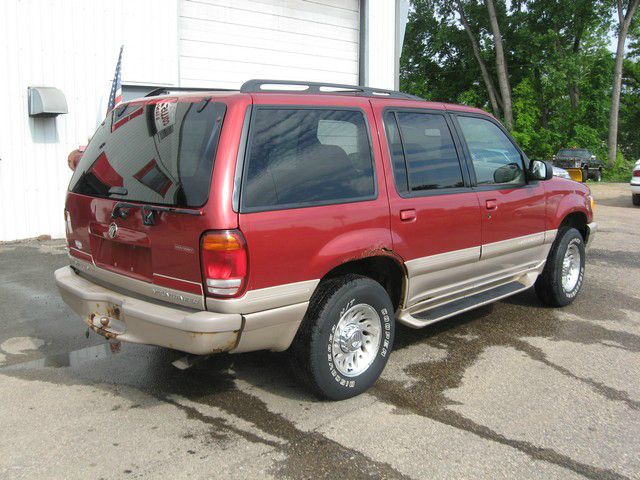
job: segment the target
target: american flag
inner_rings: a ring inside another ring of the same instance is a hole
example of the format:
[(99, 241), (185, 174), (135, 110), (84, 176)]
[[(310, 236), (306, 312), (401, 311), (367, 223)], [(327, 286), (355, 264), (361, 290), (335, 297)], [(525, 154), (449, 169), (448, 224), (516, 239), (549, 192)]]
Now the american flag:
[(119, 104), (122, 100), (121, 72), (121, 62), (122, 60), (123, 44), (120, 49), (119, 55), (117, 63), (114, 77), (110, 93), (108, 105), (107, 114)]

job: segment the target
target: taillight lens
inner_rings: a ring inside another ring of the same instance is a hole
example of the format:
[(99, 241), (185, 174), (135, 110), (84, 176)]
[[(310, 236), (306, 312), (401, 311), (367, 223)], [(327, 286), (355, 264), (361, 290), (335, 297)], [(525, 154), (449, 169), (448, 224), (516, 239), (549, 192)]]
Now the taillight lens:
[(634, 170), (632, 175), (634, 176), (632, 177), (640, 177), (640, 169), (636, 170)]
[(208, 296), (223, 297), (232, 297), (242, 293), (245, 286), (247, 274), (247, 250), (244, 238), (239, 230), (210, 231), (202, 237), (201, 248), (201, 256), (203, 276), (205, 287), (205, 291)]

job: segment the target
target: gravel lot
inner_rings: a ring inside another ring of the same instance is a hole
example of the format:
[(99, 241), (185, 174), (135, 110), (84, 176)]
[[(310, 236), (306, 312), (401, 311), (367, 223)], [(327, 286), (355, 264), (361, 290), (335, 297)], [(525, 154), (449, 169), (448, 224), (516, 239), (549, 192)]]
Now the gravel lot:
[(593, 186), (599, 232), (589, 253), (584, 291), (572, 305), (560, 310), (543, 308), (531, 291), (419, 331), (400, 328), (397, 344), (383, 377), (370, 393), (339, 403), (318, 402), (293, 381), (285, 355), (266, 353), (213, 357), (184, 372), (169, 365), (177, 355), (154, 347), (124, 345), (119, 355), (112, 355), (100, 336), (85, 337), (84, 325), (60, 301), (52, 279), (53, 270), (66, 264), (66, 253), (61, 240), (0, 245), (0, 478), (365, 478), (640, 478), (640, 209), (632, 207), (626, 185), (600, 184)]

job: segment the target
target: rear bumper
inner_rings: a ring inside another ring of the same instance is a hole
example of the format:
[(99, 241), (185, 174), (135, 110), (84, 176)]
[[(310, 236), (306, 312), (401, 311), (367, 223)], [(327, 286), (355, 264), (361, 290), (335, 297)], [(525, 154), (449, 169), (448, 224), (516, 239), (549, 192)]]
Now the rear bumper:
[(233, 350), (238, 342), (243, 320), (241, 314), (222, 314), (157, 304), (111, 290), (80, 276), (69, 267), (64, 267), (54, 272), (56, 283), (63, 299), (75, 313), (79, 314), (84, 322), (95, 332), (111, 339), (117, 339), (127, 342), (157, 345), (195, 354), (206, 354)]
[(632, 194), (640, 194), (640, 183), (630, 183), (630, 189)]
[(222, 352), (239, 353), (266, 349), (276, 351), (286, 350), (290, 345), (307, 310), (308, 302), (297, 303), (248, 314), (232, 313), (220, 313), (149, 301), (110, 289), (78, 274), (70, 267), (63, 267), (54, 272), (55, 280), (63, 300), (71, 307), (93, 331), (107, 338), (128, 342), (155, 345), (200, 355)]

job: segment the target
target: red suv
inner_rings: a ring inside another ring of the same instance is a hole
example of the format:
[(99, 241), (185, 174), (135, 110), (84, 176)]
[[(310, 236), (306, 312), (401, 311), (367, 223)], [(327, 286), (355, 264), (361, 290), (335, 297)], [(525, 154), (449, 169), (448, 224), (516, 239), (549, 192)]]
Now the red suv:
[(62, 297), (92, 330), (110, 339), (157, 345), (199, 355), (260, 350), (290, 351), (295, 369), (314, 391), (332, 400), (350, 397), (369, 389), (381, 373), (392, 349), (396, 322), (416, 329), (534, 286), (543, 303), (563, 307), (574, 299), (583, 284), (586, 244), (594, 237), (593, 201), (586, 186), (552, 176), (551, 164), (529, 160), (497, 120), (479, 109), (425, 101), (406, 94), (354, 86), (263, 80), (245, 82), (240, 91), (168, 92), (123, 104), (107, 115), (90, 142), (70, 181), (65, 217), (71, 265), (54, 272)]

